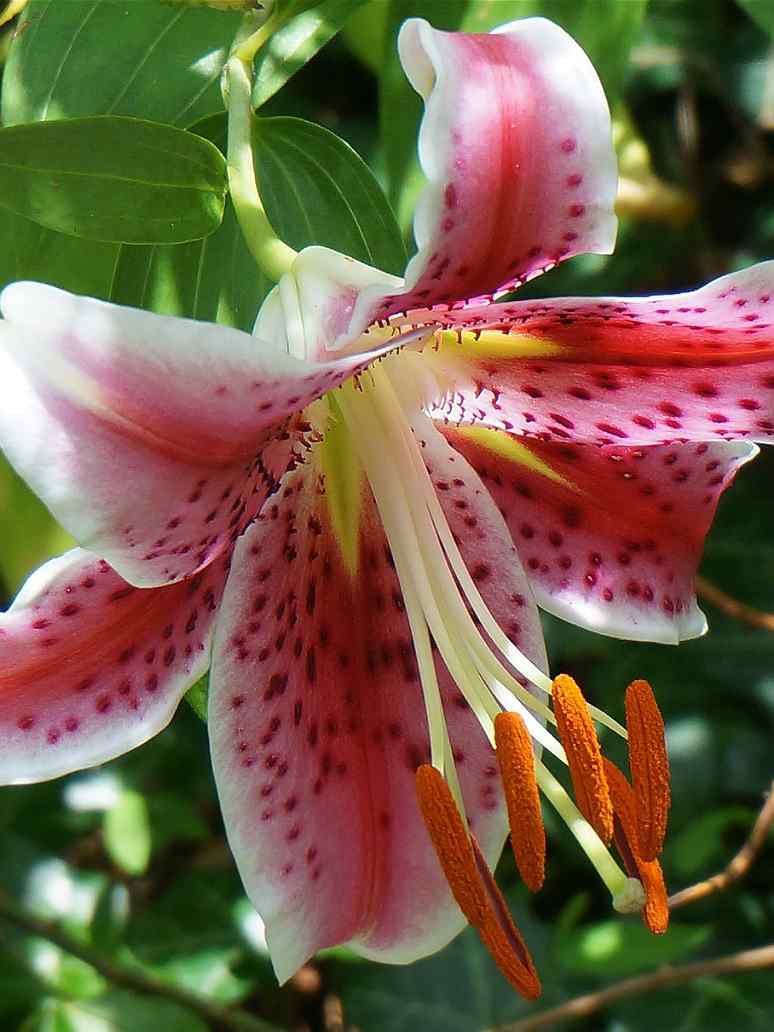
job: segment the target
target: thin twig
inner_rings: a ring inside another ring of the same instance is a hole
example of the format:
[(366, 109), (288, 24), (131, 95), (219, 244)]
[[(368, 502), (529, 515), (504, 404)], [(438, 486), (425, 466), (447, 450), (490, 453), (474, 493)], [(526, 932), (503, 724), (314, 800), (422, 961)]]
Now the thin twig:
[(729, 595), (701, 576), (696, 576), (696, 586), (699, 595), (714, 605), (727, 615), (756, 628), (774, 632), (774, 613), (763, 612), (740, 601)]
[(224, 1007), (213, 1002), (200, 994), (166, 982), (138, 969), (116, 964), (107, 960), (97, 951), (79, 942), (63, 931), (56, 923), (34, 917), (14, 904), (6, 894), (0, 891), (0, 919), (31, 934), (44, 938), (69, 954), (87, 963), (112, 984), (141, 994), (160, 997), (170, 1000), (196, 1013), (213, 1027), (231, 1032), (277, 1032), (276, 1028), (240, 1009)]
[(668, 901), (671, 910), (703, 898), (713, 893), (724, 890), (731, 884), (741, 878), (747, 873), (765, 844), (770, 829), (774, 823), (774, 783), (773, 781), (766, 799), (743, 846), (722, 871), (672, 895)]
[(763, 947), (678, 967), (665, 966), (658, 971), (624, 980), (605, 990), (576, 997), (560, 1005), (511, 1024), (500, 1026), (492, 1032), (532, 1032), (565, 1021), (571, 1021), (586, 1017), (624, 998), (643, 994), (709, 976), (734, 975), (756, 970), (774, 967), (774, 943)]

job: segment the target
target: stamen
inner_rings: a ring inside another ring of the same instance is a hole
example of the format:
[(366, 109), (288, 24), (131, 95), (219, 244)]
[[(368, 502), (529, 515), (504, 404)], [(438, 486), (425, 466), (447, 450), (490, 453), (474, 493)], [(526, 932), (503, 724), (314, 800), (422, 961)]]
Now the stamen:
[(528, 1000), (535, 1000), (541, 995), (542, 987), (530, 953), (517, 927), (474, 836), (471, 839), (479, 874), (490, 905), (484, 925), (478, 931), (483, 943), (492, 956), (501, 972), (515, 989)]
[(662, 870), (658, 860), (645, 861), (640, 854), (637, 835), (638, 829), (635, 794), (625, 776), (615, 764), (605, 758), (605, 770), (615, 813), (614, 832), (616, 846), (629, 873), (638, 877), (643, 886), (646, 898), (642, 913), (643, 922), (652, 933), (659, 934), (666, 932), (669, 921), (668, 899)]
[(541, 986), (529, 952), (514, 922), (474, 837), (469, 836), (446, 781), (434, 767), (422, 764), (416, 772), (417, 793), (421, 811), (442, 869), (455, 899), (466, 918), (477, 930), (483, 943), (510, 984), (527, 999), (534, 999), (540, 995)]
[(511, 843), (516, 863), (523, 880), (531, 891), (536, 892), (543, 886), (545, 874), (546, 839), (542, 816), (531, 737), (523, 719), (516, 712), (499, 713), (495, 720), (495, 735), (496, 751), (508, 812)]
[(669, 766), (664, 733), (664, 723), (650, 684), (644, 680), (636, 680), (628, 686), (625, 699), (630, 765), (635, 802), (637, 840), (641, 858), (646, 861), (655, 860), (661, 853), (665, 836), (670, 801)]
[(576, 799), (581, 811), (603, 841), (609, 844), (613, 835), (613, 809), (608, 789), (600, 746), (585, 700), (575, 681), (567, 675), (560, 675), (554, 679), (552, 693), (559, 734), (566, 753)]
[(416, 789), (421, 812), (446, 880), (457, 903), (470, 924), (477, 928), (483, 926), (488, 908), (488, 902), (479, 876), (474, 853), (467, 830), (446, 781), (436, 768), (424, 763), (416, 770)]

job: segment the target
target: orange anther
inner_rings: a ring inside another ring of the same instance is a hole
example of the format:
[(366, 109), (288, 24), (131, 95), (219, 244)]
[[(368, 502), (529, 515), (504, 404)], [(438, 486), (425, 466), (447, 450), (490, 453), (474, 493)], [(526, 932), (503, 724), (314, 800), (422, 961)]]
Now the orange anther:
[(542, 816), (531, 737), (522, 718), (512, 711), (497, 714), (495, 721), (495, 735), (496, 751), (508, 812), (511, 842), (516, 863), (523, 880), (531, 891), (536, 892), (542, 887), (545, 874), (546, 839)]
[(609, 843), (613, 835), (613, 808), (610, 798), (599, 742), (584, 698), (575, 681), (567, 675), (560, 675), (553, 681), (552, 694), (559, 735), (566, 752), (576, 800), (581, 811), (605, 843)]
[(615, 813), (614, 828), (615, 842), (627, 871), (631, 876), (639, 878), (646, 895), (646, 902), (642, 912), (643, 922), (653, 934), (662, 934), (667, 930), (669, 919), (668, 899), (662, 871), (658, 860), (645, 861), (641, 855), (637, 838), (637, 819), (635, 794), (626, 777), (615, 764), (605, 758), (605, 770)]
[(417, 792), (421, 811), (444, 874), (455, 899), (470, 923), (478, 930), (481, 940), (497, 964), (501, 972), (515, 989), (529, 1000), (540, 995), (541, 986), (530, 955), (474, 837), (469, 836), (448, 785), (438, 770), (429, 765), (421, 765), (416, 772)]
[(627, 726), (629, 738), (629, 760), (636, 807), (637, 838), (641, 857), (647, 861), (656, 859), (661, 853), (666, 830), (670, 800), (669, 767), (665, 741), (663, 720), (650, 685), (646, 680), (635, 680), (627, 689), (625, 701)]
[(488, 907), (488, 902), (482, 886), (469, 835), (446, 780), (436, 768), (428, 764), (423, 764), (416, 770), (416, 786), (420, 809), (444, 875), (455, 899), (469, 923), (477, 927), (483, 924)]
[(540, 996), (542, 987), (530, 953), (513, 919), (474, 836), (472, 843), (482, 885), (487, 895), (489, 906), (485, 921), (478, 931), (482, 941), (503, 975), (518, 992), (527, 999), (534, 1000)]

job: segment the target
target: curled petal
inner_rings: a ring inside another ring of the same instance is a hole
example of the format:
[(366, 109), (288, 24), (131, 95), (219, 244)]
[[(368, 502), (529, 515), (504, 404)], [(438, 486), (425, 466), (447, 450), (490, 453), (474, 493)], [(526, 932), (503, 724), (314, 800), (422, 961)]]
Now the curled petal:
[(265, 302), (256, 324), (256, 334), (271, 338), (276, 328), (291, 354), (313, 357), (351, 345), (375, 321), (412, 309), (455, 304), (520, 283), (570, 256), (587, 251), (610, 253), (617, 229), (613, 209), (617, 179), (608, 108), (599, 79), (584, 52), (562, 29), (545, 19), (533, 18), (507, 24), (494, 33), (478, 35), (437, 31), (419, 18), (406, 21), (399, 38), (400, 57), (411, 83), (425, 99), (426, 110), (419, 137), (419, 155), (428, 183), (417, 207), (414, 226), (418, 250), (401, 280), (319, 246), (303, 250), (291, 271)]
[(774, 440), (774, 261), (717, 279), (697, 291), (645, 298), (570, 298), (491, 305), (441, 317), (460, 332), (447, 332), (439, 353), (426, 352), (428, 360), (442, 367), (448, 389), (436, 413), (456, 421), (480, 421), (543, 440), (630, 446), (687, 441)]
[(565, 620), (611, 636), (671, 643), (703, 634), (707, 621), (696, 603), (694, 577), (721, 493), (732, 483), (737, 470), (757, 453), (757, 447), (746, 442), (710, 443), (639, 448), (607, 448), (517, 440), (508, 434), (483, 428), (444, 428), (444, 434), (478, 472), (505, 517), (540, 605)]
[(208, 668), (211, 631), (228, 567), (222, 559), (189, 581), (154, 589), (137, 589), (126, 583), (104, 561), (85, 551), (75, 549), (41, 567), (28, 580), (10, 609), (0, 616), (0, 783), (40, 781), (112, 759), (145, 742), (168, 724), (183, 694)]
[(226, 551), (287, 467), (298, 439), (288, 417), (358, 368), (352, 358), (323, 366), (306, 365), (280, 353), (266, 353), (250, 334), (208, 324), (160, 316), (80, 297), (44, 285), (19, 283), (3, 291), (0, 327), (0, 441), (12, 463), (77, 540), (105, 559), (130, 582), (142, 586), (165, 584), (190, 575)]
[(613, 210), (617, 178), (608, 107), (598, 77), (585, 53), (560, 27), (542, 18), (514, 21), (491, 33), (478, 35), (437, 31), (419, 18), (405, 22), (399, 38), (400, 57), (411, 83), (425, 100), (426, 108), (419, 139), (419, 157), (429, 183), (417, 207), (414, 230), (419, 251), (408, 266), (405, 291), (384, 300), (379, 315), (494, 293), (520, 282), (567, 257), (584, 251), (611, 252), (617, 228)]

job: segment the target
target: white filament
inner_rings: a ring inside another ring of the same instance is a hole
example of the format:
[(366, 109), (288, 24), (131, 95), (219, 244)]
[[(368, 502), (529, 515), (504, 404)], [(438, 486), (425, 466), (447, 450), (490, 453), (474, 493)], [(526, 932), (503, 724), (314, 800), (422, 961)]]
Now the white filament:
[[(565, 763), (565, 750), (538, 718), (556, 723), (552, 711), (521, 684), (493, 652), (472, 619), (471, 609), (503, 657), (531, 682), (550, 693), (552, 681), (507, 638), (481, 596), (465, 564), (432, 485), (415, 436), (385, 371), (374, 365), (355, 383), (349, 383), (336, 393), (334, 405), (344, 419), (369, 482), (394, 559), (414, 643), (429, 730), (432, 764), (446, 777), (462, 814), (464, 810), (429, 638), (434, 639), (446, 667), (494, 747), (494, 719), (504, 707), (522, 714), (533, 738)], [(630, 881), (561, 785), (541, 762), (537, 766), (539, 785), (560, 814), (610, 890), (615, 903), (632, 895)], [(625, 735), (625, 730), (600, 712), (602, 722)]]

